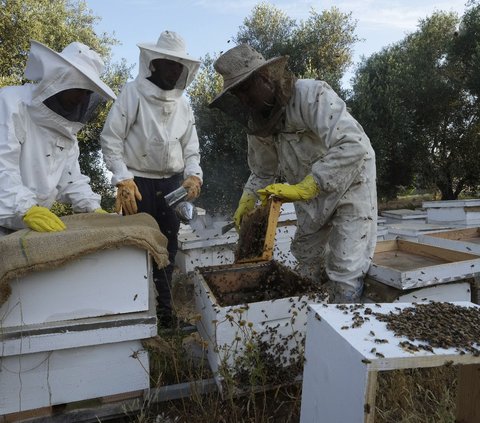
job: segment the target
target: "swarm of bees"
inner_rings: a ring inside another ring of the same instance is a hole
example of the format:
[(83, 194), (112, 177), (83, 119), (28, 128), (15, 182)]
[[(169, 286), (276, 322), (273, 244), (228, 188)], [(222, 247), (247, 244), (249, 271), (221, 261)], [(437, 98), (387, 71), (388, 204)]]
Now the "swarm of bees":
[[(400, 346), (413, 352), (420, 349), (431, 351), (435, 348), (454, 348), (461, 354), (470, 353), (476, 356), (480, 356), (480, 309), (472, 307), (465, 307), (446, 302), (431, 302), (424, 304), (415, 304), (411, 307), (406, 307), (399, 311), (386, 314), (374, 313), (377, 319), (386, 323), (389, 330), (393, 331), (396, 336), (408, 337), (409, 341), (401, 342)], [(417, 345), (411, 344), (415, 341), (423, 342)]]
[[(307, 278), (302, 277), (288, 267), (281, 264), (275, 261), (271, 261), (258, 266), (261, 271), (254, 275), (254, 274), (248, 276), (248, 282), (234, 291), (222, 289), (228, 282), (226, 274), (223, 277), (220, 272), (210, 273), (207, 267), (203, 273), (203, 276), (215, 296), (220, 306), (228, 306), (247, 303), (266, 301), (272, 301), (284, 298), (303, 296), (312, 301), (321, 302), (327, 295), (326, 291), (317, 282)], [(238, 272), (239, 279), (247, 275), (242, 272)], [(228, 273), (228, 266), (223, 271)]]

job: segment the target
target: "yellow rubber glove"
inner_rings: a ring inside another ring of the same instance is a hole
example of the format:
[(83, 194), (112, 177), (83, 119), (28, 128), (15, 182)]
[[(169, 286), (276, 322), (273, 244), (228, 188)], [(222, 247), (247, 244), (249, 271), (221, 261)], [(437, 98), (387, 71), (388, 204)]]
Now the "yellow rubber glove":
[(250, 192), (244, 191), (241, 197), (233, 218), (235, 223), (236, 230), (239, 231), (241, 224), (243, 218), (246, 214), (254, 209), (256, 201), (256, 196)]
[(142, 197), (133, 179), (130, 179), (122, 181), (117, 184), (117, 193), (115, 205), (115, 209), (116, 213), (121, 213), (123, 208), (125, 215), (131, 215), (136, 214), (138, 210), (136, 200), (142, 200)]
[(50, 211), (48, 208), (40, 206), (32, 206), (26, 213), (23, 218), (23, 220), (28, 227), (33, 230), (39, 232), (51, 232), (62, 231), (66, 229), (65, 225), (60, 219), (60, 218)]
[(183, 181), (182, 185), (188, 192), (188, 194), (186, 198), (188, 200), (193, 200), (197, 198), (200, 194), (202, 182), (201, 181), (197, 176), (191, 175), (190, 175)]
[(108, 214), (109, 213), (105, 210), (101, 208), (98, 208), (94, 210), (94, 213), (104, 214)]
[(316, 182), (311, 174), (308, 174), (300, 183), (292, 185), (278, 183), (269, 185), (264, 188), (257, 191), (258, 194), (264, 206), (270, 196), (276, 196), (284, 202), (305, 201), (309, 200), (317, 196), (321, 192)]

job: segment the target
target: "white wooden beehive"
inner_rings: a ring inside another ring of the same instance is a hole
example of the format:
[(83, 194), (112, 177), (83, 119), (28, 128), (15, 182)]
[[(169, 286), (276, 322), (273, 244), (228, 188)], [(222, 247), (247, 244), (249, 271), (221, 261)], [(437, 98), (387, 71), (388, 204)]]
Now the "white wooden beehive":
[[(200, 269), (195, 269), (195, 298), (196, 308), (202, 317), (197, 323), (197, 327), (201, 336), (208, 344), (208, 361), (219, 385), (222, 378), (221, 373), (225, 370), (234, 370), (237, 361), (244, 355), (248, 344), (259, 339), (268, 342), (273, 346), (282, 344), (285, 348), (280, 355), (287, 365), (292, 360), (303, 359), (303, 346), (306, 320), (307, 303), (313, 300), (305, 296), (289, 297), (273, 300), (237, 304), (224, 306), (220, 304), (210, 286), (213, 280), (217, 280), (219, 284), (223, 284), (223, 277), (230, 279), (227, 283), (234, 295), (238, 287), (254, 286), (259, 276), (268, 271), (273, 262), (238, 264)], [(302, 356), (298, 357), (298, 351)]]

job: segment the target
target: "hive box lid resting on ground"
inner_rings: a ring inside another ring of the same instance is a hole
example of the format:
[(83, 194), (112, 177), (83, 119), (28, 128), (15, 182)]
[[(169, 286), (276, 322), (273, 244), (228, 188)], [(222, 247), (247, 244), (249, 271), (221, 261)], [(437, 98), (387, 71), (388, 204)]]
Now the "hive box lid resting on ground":
[(402, 240), (378, 241), (371, 265), (368, 272), (369, 277), (390, 286), (401, 289), (410, 289), (443, 283), (471, 277), (476, 273), (480, 272), (480, 257), (475, 255), (419, 243)]
[(480, 227), (471, 227), (473, 228), (456, 229), (437, 232), (435, 233), (422, 235), (420, 239), (422, 243), (433, 245), (458, 251), (480, 255)]
[[(196, 323), (199, 333), (208, 344), (208, 360), (211, 368), (220, 387), (225, 374), (236, 377), (235, 381), (239, 382), (240, 376), (252, 370), (255, 364), (248, 362), (248, 358), (256, 354), (266, 359), (266, 354), (272, 359), (267, 361), (281, 368), (289, 368), (297, 374), (303, 360), (303, 349), (307, 302), (320, 300), (320, 295), (306, 295), (313, 288), (303, 285), (307, 282), (290, 270), (273, 261), (269, 262), (244, 263), (206, 268), (197, 268), (194, 273), (196, 310), (202, 318)], [(275, 369), (268, 369), (270, 378), (276, 375)], [(279, 274), (283, 277), (279, 281)]]
[(391, 223), (401, 221), (426, 221), (427, 213), (423, 210), (399, 209), (394, 210), (386, 210), (379, 213), (386, 219), (387, 223)]
[(455, 223), (465, 225), (471, 225), (480, 224), (480, 199), (469, 199), (465, 200), (428, 201), (423, 203), (423, 207), (427, 212), (427, 222), (431, 223), (438, 222), (444, 222)]
[[(322, 306), (316, 304), (309, 306), (306, 348), (306, 363), (304, 368), (301, 410), (301, 423), (322, 422), (374, 423), (375, 419), (375, 397), (377, 390), (377, 371), (444, 366), (448, 363), (454, 365), (459, 364), (458, 391), (456, 416), (458, 421), (477, 422), (473, 417), (479, 415), (479, 403), (475, 399), (480, 391), (478, 373), (480, 356), (460, 350), (455, 347), (443, 348), (432, 347), (430, 350), (417, 347), (421, 344), (429, 344), (428, 341), (411, 340), (404, 336), (395, 336), (393, 331), (387, 329), (387, 323), (376, 319), (372, 314), (368, 314), (367, 306), (371, 313), (396, 314), (415, 305), (411, 303), (382, 304), (339, 307), (335, 305)], [(469, 302), (457, 302), (455, 306), (478, 310), (478, 306)], [(467, 418), (468, 410), (477, 412)], [(355, 322), (361, 322), (356, 327), (352, 327)], [(465, 374), (471, 377), (464, 379)]]

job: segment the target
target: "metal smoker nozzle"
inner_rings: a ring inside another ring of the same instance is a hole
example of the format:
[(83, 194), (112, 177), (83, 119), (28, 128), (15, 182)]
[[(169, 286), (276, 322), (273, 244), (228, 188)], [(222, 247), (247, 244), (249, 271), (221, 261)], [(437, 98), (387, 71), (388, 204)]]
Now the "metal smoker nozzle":
[(186, 189), (182, 186), (177, 189), (166, 195), (165, 194), (165, 199), (168, 205), (171, 207), (182, 200), (186, 197), (188, 193)]

